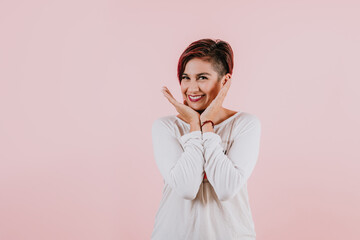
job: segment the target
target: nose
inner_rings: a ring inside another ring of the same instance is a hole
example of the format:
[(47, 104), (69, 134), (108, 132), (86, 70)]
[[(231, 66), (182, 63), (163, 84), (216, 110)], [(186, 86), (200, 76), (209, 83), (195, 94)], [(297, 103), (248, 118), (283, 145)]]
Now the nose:
[(191, 93), (198, 92), (199, 89), (198, 84), (196, 81), (191, 81), (188, 88), (188, 92)]

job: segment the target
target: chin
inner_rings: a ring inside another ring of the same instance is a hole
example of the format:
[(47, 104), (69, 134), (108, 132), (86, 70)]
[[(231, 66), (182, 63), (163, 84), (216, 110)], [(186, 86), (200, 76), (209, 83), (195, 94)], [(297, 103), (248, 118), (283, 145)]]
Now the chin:
[(190, 106), (191, 108), (197, 111), (203, 111), (207, 108), (203, 106), (196, 106), (198, 107)]

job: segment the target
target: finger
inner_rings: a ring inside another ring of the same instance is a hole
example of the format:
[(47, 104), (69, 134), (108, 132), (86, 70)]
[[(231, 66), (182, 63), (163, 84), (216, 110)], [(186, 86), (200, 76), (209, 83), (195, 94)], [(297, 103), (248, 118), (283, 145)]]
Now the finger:
[(165, 91), (165, 93), (171, 103), (175, 104), (174, 105), (178, 103), (178, 102), (171, 94), (171, 93)]
[(166, 93), (170, 96), (173, 97), (169, 90), (168, 90), (166, 86), (165, 86), (162, 88), (162, 92)]
[(165, 86), (164, 91), (168, 93), (170, 97), (171, 96), (173, 98), (174, 98), (170, 91), (169, 92), (169, 88), (168, 90)]
[(226, 83), (227, 88), (229, 88), (232, 82), (232, 81), (231, 77)]
[(161, 91), (166, 98), (170, 101), (171, 97), (164, 87), (163, 87)]
[(222, 87), (223, 88), (228, 89), (230, 87), (231, 83), (231, 78), (228, 80), (227, 81)]
[(163, 93), (166, 98), (167, 98), (169, 102), (175, 106), (178, 106), (176, 105), (180, 103), (176, 100), (176, 99), (171, 96), (170, 95), (168, 92), (164, 91)]
[(162, 92), (165, 97), (166, 97), (172, 104), (174, 100), (172, 96), (170, 96), (170, 94), (164, 90)]
[(231, 84), (230, 80), (228, 80), (222, 87), (218, 93), (215, 99), (214, 100), (216, 99), (216, 102), (221, 103), (221, 105), (224, 99), (227, 94), (228, 91)]
[(230, 87), (231, 83), (231, 79), (229, 79), (222, 87), (220, 90), (220, 91), (222, 95), (226, 94)]

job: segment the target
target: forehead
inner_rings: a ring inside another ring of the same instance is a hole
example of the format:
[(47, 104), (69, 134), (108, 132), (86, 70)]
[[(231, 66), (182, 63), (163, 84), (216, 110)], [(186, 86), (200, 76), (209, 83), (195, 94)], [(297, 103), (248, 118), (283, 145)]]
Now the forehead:
[(199, 58), (193, 58), (186, 64), (183, 75), (184, 74), (191, 75), (203, 72), (207, 72), (211, 74), (212, 75), (214, 75), (215, 72), (212, 66), (211, 62), (203, 60)]

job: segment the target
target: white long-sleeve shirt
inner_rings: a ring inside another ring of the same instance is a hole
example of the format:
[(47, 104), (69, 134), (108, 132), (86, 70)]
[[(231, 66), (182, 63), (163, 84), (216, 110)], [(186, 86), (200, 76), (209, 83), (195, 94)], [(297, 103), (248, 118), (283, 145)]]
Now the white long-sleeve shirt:
[[(259, 119), (254, 115), (244, 112), (238, 112), (214, 127), (214, 132), (190, 131), (190, 125), (175, 115), (170, 115), (156, 119), (152, 126), (152, 138), (155, 161), (164, 181), (160, 205), (156, 214), (154, 228), (150, 240), (256, 240), (256, 234), (248, 197), (247, 182), (257, 162), (260, 144), (261, 124)], [(207, 179), (203, 177), (205, 172)]]

